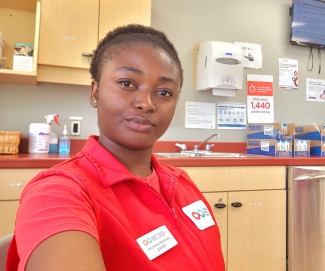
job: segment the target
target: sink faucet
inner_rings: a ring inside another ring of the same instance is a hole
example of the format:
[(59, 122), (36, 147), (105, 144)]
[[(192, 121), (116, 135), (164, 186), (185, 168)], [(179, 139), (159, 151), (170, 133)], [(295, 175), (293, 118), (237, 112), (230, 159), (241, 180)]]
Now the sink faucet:
[[(214, 134), (212, 135), (203, 141), (198, 145), (194, 145), (194, 151), (198, 151), (200, 146), (201, 146), (209, 140), (215, 136), (217, 136), (219, 138), (221, 137), (220, 134)], [(206, 151), (211, 151), (211, 148), (215, 145), (213, 144), (207, 144), (205, 148)]]
[[(182, 144), (176, 143), (175, 145), (181, 148), (181, 152), (183, 153), (184, 152), (195, 152), (199, 151), (199, 147), (201, 146), (213, 137), (216, 136), (219, 138), (221, 137), (220, 134), (213, 134), (198, 145), (194, 145), (194, 150), (192, 151), (187, 151), (186, 144)], [(211, 148), (215, 145), (213, 144), (206, 144), (205, 149), (205, 151), (210, 152), (211, 152)]]

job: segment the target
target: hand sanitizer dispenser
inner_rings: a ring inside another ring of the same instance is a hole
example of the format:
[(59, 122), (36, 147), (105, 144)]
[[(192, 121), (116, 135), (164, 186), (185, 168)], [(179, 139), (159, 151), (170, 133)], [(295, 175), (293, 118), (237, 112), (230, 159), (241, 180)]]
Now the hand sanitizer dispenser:
[(241, 46), (231, 43), (216, 41), (207, 41), (200, 43), (197, 62), (197, 84), (196, 89), (199, 91), (212, 89), (213, 96), (227, 96), (234, 97), (237, 89), (242, 89), (243, 79), (243, 72), (244, 68), (243, 63), (243, 54)]

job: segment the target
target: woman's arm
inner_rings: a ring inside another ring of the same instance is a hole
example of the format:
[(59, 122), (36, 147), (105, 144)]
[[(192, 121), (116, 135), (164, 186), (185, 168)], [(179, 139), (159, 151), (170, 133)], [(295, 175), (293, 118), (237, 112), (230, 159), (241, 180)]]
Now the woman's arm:
[(99, 245), (96, 239), (91, 235), (81, 231), (66, 231), (51, 236), (38, 245), (31, 255), (27, 263), (26, 271), (58, 271), (56, 270), (65, 271), (106, 271)]

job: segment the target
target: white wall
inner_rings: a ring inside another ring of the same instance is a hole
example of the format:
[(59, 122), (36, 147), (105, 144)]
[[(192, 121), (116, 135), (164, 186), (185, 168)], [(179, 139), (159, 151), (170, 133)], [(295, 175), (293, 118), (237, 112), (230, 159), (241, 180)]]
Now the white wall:
[[(209, 92), (196, 92), (193, 83), (193, 48), (195, 43), (210, 40), (232, 42), (236, 41), (261, 44), (263, 55), (263, 68), (259, 70), (245, 69), (243, 86), (245, 86), (247, 73), (254, 74), (273, 75), (274, 79), (275, 103), (275, 122), (284, 122), (302, 124), (311, 124), (315, 122), (319, 124), (325, 124), (325, 104), (306, 102), (305, 95), (306, 78), (325, 79), (325, 70), (324, 59), (322, 62), (323, 70), (318, 74), (319, 59), (314, 48), (314, 67), (312, 71), (307, 70), (309, 52), (308, 48), (289, 45), (291, 17), (289, 15), (290, 0), (226, 0), (152, 0), (152, 26), (165, 32), (172, 41), (179, 52), (183, 66), (185, 79), (174, 122), (161, 140), (203, 140), (211, 134), (219, 131), (222, 136), (221, 141), (245, 141), (245, 131), (188, 129), (184, 129), (184, 111), (185, 101), (210, 102), (217, 103), (221, 101), (238, 102), (246, 102), (246, 93), (245, 89), (238, 91), (235, 98), (215, 97)], [(39, 83), (36, 87), (0, 84), (0, 130), (22, 130), (24, 138), (28, 136), (28, 125), (32, 122), (43, 122), (43, 116), (52, 113), (59, 113), (61, 124), (69, 124), (68, 116), (83, 116), (80, 138), (86, 138), (91, 134), (98, 133), (96, 114), (95, 110), (89, 105), (89, 87)], [(299, 91), (283, 91), (278, 88), (278, 58), (290, 58), (299, 60)], [(63, 128), (53, 127), (54, 131), (60, 134)]]

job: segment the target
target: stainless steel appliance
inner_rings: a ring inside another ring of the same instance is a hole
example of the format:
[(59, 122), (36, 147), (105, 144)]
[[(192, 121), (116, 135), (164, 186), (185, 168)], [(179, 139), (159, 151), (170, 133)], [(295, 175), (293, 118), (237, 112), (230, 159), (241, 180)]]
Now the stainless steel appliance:
[(301, 167), (297, 166), (288, 168), (288, 271), (325, 271), (325, 166), (309, 167)]

